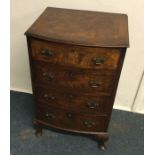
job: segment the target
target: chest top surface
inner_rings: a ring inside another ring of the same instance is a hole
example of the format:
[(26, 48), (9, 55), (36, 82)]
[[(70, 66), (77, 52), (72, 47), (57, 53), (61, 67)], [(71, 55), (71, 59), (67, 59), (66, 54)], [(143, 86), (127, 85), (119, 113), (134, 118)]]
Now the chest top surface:
[(51, 41), (56, 41), (64, 43), (74, 44), (87, 46), (110, 47), (128, 47), (129, 45), (128, 32), (128, 19), (127, 15), (123, 14), (109, 13), (102, 12), (86, 11), (66, 9), (47, 7), (45, 10), (29, 29), (24, 33), (28, 36), (30, 36)]

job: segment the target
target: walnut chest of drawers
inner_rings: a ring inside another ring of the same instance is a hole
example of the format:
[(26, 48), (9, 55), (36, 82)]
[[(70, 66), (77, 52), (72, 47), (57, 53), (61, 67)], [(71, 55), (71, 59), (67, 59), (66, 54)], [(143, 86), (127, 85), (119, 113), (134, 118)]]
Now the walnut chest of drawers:
[(67, 131), (92, 135), (98, 140), (100, 141), (100, 146), (103, 150), (105, 141), (108, 140), (108, 126), (109, 124), (118, 83), (126, 50), (129, 45), (128, 36), (128, 23), (127, 15), (121, 14), (98, 12), (73, 10), (48, 7), (26, 32), (30, 62), (32, 85), (36, 111), (35, 121), (34, 122), (36, 126), (36, 132), (38, 135), (42, 133), (42, 127), (54, 128)]

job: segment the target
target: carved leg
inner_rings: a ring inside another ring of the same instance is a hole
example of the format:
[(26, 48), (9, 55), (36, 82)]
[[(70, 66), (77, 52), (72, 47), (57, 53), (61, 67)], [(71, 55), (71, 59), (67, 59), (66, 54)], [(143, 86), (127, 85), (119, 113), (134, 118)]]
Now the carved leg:
[(108, 142), (109, 136), (106, 132), (105, 134), (101, 134), (95, 135), (96, 139), (99, 141), (99, 145), (100, 149), (105, 150), (107, 147), (105, 143), (107, 140)]
[(41, 137), (43, 133), (42, 128), (36, 121), (34, 121), (35, 129), (36, 129), (35, 134), (37, 137)]

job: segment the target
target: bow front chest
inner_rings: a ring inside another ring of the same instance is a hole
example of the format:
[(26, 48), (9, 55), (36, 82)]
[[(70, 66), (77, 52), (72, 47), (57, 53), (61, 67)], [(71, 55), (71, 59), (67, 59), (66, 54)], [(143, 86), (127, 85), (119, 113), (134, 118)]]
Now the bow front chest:
[(64, 9), (48, 7), (26, 32), (30, 62), (32, 85), (36, 111), (35, 119), (36, 131), (37, 135), (42, 134), (42, 127), (54, 128), (67, 131), (92, 135), (98, 140), (100, 141), (100, 147), (104, 149), (106, 140), (108, 140), (108, 129), (117, 87), (122, 67), (126, 49), (129, 45), (128, 36), (128, 23), (127, 15), (121, 14), (98, 12)]

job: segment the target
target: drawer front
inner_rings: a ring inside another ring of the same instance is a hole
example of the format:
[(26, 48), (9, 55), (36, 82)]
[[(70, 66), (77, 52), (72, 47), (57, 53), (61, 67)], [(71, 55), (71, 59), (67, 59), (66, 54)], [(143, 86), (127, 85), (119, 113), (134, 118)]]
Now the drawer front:
[(52, 107), (43, 106), (39, 106), (38, 108), (37, 106), (37, 120), (39, 120), (46, 123), (47, 124), (52, 125), (56, 127), (61, 128), (73, 130), (85, 131), (98, 132), (103, 132), (105, 129), (106, 128), (107, 116), (98, 116), (84, 115), (80, 115), (71, 111), (67, 111), (59, 109)]
[(96, 94), (89, 94), (77, 92), (62, 90), (48, 89), (41, 87), (35, 87), (35, 95), (36, 93), (38, 104), (41, 100), (41, 103), (44, 105), (48, 105), (46, 104), (59, 108), (60, 106), (60, 108), (68, 110), (73, 110), (71, 111), (77, 112), (91, 114), (101, 115), (106, 114), (104, 115), (108, 114), (108, 113), (112, 106), (110, 103), (110, 97), (102, 95)]
[(60, 68), (53, 66), (50, 64), (46, 64), (42, 65), (38, 63), (34, 63), (33, 68), (34, 66), (34, 77), (35, 83), (36, 85), (41, 84), (46, 86), (50, 88), (53, 87), (57, 88), (61, 87), (66, 88), (79, 89), (83, 91), (93, 92), (97, 91), (101, 91), (108, 94), (111, 94), (112, 89), (114, 80), (114, 76), (108, 76), (101, 73), (103, 72), (99, 71), (92, 72), (86, 71), (80, 71), (67, 68), (69, 69), (66, 69)]
[(73, 65), (71, 66), (82, 68), (86, 68), (105, 69), (109, 69), (113, 70), (117, 68), (118, 63), (120, 55), (120, 49), (118, 48), (104, 48), (88, 47), (76, 46), (72, 45), (68, 45), (43, 41), (32, 39), (31, 38), (31, 43), (32, 57), (34, 60), (38, 60), (46, 62), (50, 62), (54, 64), (60, 64), (68, 66)]

